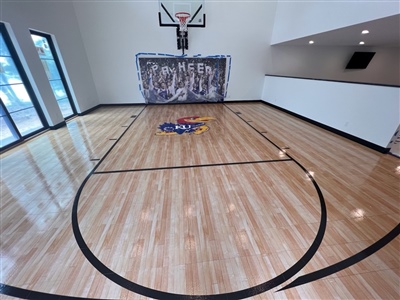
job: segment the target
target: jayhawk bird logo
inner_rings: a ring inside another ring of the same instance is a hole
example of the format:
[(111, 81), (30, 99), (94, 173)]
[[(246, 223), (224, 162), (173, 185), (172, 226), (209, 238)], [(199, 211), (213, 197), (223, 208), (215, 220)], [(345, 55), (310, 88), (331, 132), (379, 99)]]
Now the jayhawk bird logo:
[(216, 119), (213, 117), (207, 117), (191, 116), (189, 117), (184, 117), (177, 120), (177, 123), (172, 123), (166, 122), (158, 126), (159, 131), (156, 132), (156, 135), (174, 135), (178, 134), (180, 135), (184, 133), (193, 134), (197, 134), (195, 135), (201, 134), (209, 130), (209, 127), (204, 123)]

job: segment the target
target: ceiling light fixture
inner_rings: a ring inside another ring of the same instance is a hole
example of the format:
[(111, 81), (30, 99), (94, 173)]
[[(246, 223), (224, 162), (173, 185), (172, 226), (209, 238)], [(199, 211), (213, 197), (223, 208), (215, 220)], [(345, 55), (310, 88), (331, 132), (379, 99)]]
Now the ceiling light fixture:
[(314, 44), (314, 42), (315, 41), (311, 40), (310, 39), (309, 44)]
[(368, 34), (370, 32), (368, 30), (364, 30), (360, 33), (364, 34)]
[(364, 41), (360, 41), (359, 43), (360, 45), (364, 45), (366, 43)]

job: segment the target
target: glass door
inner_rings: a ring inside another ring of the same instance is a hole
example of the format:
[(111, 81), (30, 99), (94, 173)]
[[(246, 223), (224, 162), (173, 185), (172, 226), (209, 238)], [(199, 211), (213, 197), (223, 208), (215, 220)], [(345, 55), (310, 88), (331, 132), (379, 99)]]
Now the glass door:
[(61, 111), (64, 119), (66, 119), (75, 115), (76, 111), (72, 101), (71, 100), (71, 96), (58, 58), (53, 44), (50, 35), (44, 34), (39, 32), (31, 31), (31, 36), (43, 65), (52, 89)]
[(45, 129), (47, 125), (34, 94), (13, 46), (3, 23), (0, 23), (0, 151), (23, 139)]

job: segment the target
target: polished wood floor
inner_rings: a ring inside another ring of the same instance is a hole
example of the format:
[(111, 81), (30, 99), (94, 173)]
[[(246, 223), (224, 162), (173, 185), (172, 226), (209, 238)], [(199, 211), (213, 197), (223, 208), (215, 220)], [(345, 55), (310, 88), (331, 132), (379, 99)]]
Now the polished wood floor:
[[(66, 127), (44, 133), (1, 155), (0, 276), (0, 299), (76, 299), (80, 298), (115, 299), (400, 299), (400, 242), (399, 237), (400, 159), (390, 154), (382, 154), (286, 114), (262, 103), (217, 104), (102, 107), (89, 114), (69, 120)], [(165, 122), (174, 123), (186, 116), (215, 117), (205, 123), (210, 129), (202, 134), (155, 135), (159, 125)]]

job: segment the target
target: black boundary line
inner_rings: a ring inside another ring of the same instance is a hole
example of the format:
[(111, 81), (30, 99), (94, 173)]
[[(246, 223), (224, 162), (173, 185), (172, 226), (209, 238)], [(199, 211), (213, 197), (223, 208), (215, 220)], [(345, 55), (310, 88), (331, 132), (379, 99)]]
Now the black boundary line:
[(280, 289), (277, 291), (281, 291), (301, 285), (326, 277), (330, 275), (338, 272), (346, 268), (359, 262), (378, 251), (390, 242), (400, 234), (400, 223), (395, 227), (390, 232), (370, 246), (352, 256), (339, 262), (322, 269), (303, 275), (295, 279), (294, 281)]
[[(285, 149), (280, 147), (279, 146), (263, 134), (264, 131), (262, 132), (257, 129), (248, 122), (253, 122), (251, 121), (247, 121), (240, 115), (243, 114), (239, 111), (236, 111), (236, 112), (227, 105), (231, 104), (235, 105), (237, 103), (231, 102), (229, 104), (223, 103), (223, 104), (226, 108), (232, 112), (239, 118), (249, 126), (255, 131), (258, 133), (265, 139), (273, 145), (280, 150), (281, 150)], [(296, 162), (300, 167), (300, 164), (294, 159), (289, 155), (286, 153), (285, 153), (289, 158)], [(261, 103), (263, 101), (257, 101)], [(308, 176), (309, 174), (307, 170)]]
[(74, 297), (47, 293), (30, 290), (25, 289), (7, 285), (5, 284), (0, 284), (0, 294), (3, 294), (8, 296), (15, 297), (21, 299), (44, 300), (101, 300), (103, 299), (94, 298), (90, 298)]
[(388, 154), (393, 156), (397, 158), (400, 158), (400, 155), (399, 155), (389, 152)]
[[(230, 296), (244, 296), (236, 299), (248, 297), (252, 295), (256, 295), (271, 289), (277, 286), (276, 282), (281, 280), (286, 281), (285, 276), (292, 269), (297, 266), (306, 264), (312, 257), (315, 253), (310, 252), (311, 248), (319, 248), (318, 239), (322, 240), (325, 229), (321, 230), (326, 224), (326, 208), (322, 193), (315, 181), (309, 172), (288, 154), (286, 153), (298, 166), (304, 170), (316, 188), (321, 201), (321, 221), (325, 221), (320, 223), (320, 227), (317, 236), (310, 248), (306, 253), (297, 263), (280, 275), (256, 287), (232, 293), (206, 296), (177, 295), (152, 290), (157, 294), (161, 293), (163, 295), (168, 294), (173, 297), (164, 297), (159, 299), (234, 299)], [(294, 281), (288, 285), (277, 291), (279, 291), (307, 283), (324, 277), (337, 272), (354, 264), (373, 254), (391, 241), (400, 234), (400, 223), (395, 228), (382, 238), (370, 246), (356, 254), (338, 263), (317, 271), (299, 277)], [(15, 287), (0, 283), (0, 294), (3, 294), (24, 299), (92, 299), (90, 298), (70, 297), (68, 296), (44, 293)], [(85, 179), (80, 188), (74, 202), (72, 220), (73, 231), (79, 245), (85, 247), (79, 247), (86, 257), (87, 252), (86, 249), (90, 252), (94, 259), (98, 261), (89, 250), (80, 233), (77, 220), (77, 208), (79, 197), (85, 184), (104, 159), (111, 151), (115, 144), (109, 150), (102, 159), (93, 169)], [(104, 273), (102, 274), (115, 282), (112, 278), (121, 277), (110, 270), (110, 274)], [(239, 116), (237, 116), (258, 132), (272, 144), (280, 149), (277, 145), (270, 140), (255, 128), (249, 124)], [(118, 140), (123, 136), (135, 120), (134, 120), (123, 133)], [(134, 286), (148, 290), (147, 288), (131, 283)], [(254, 294), (248, 292), (256, 290)], [(145, 106), (139, 115), (145, 110)], [(223, 104), (230, 110), (232, 109)], [(282, 162), (287, 160), (278, 160)], [(108, 268), (103, 265), (107, 270)], [(130, 282), (122, 278), (125, 281)]]
[[(223, 104), (242, 104), (261, 103), (267, 106), (273, 107), (273, 108), (307, 122), (311, 124), (347, 139), (384, 154), (388, 154), (391, 148), (386, 148), (363, 139), (340, 130), (334, 128), (319, 122), (296, 113), (271, 103), (266, 100), (242, 100), (240, 101), (224, 100)], [(284, 76), (276, 76), (279, 77), (286, 77)], [(266, 75), (269, 76), (275, 76), (273, 75)], [(297, 78), (295, 77), (288, 77), (291, 78)], [(157, 105), (163, 105), (162, 103)]]
[(292, 161), (292, 159), (288, 158), (286, 159), (267, 160), (259, 161), (240, 162), (224, 163), (207, 164), (199, 165), (175, 166), (165, 167), (146, 168), (138, 169), (116, 170), (108, 171), (104, 171), (94, 172), (93, 174), (95, 175), (100, 174), (121, 173), (131, 172), (152, 171), (164, 170), (177, 169), (198, 168), (207, 167), (226, 166), (237, 165), (254, 164), (265, 163), (269, 163), (287, 161)]
[[(277, 292), (281, 291), (311, 282), (328, 276), (340, 271), (353, 265), (357, 263), (378, 251), (395, 238), (400, 234), (400, 222), (396, 227), (378, 241), (368, 247), (352, 256), (337, 263), (322, 269), (301, 276), (297, 278), (291, 283), (276, 291)], [(313, 180), (313, 176), (306, 171), (309, 178)], [(281, 148), (284, 149), (291, 149), (287, 145)], [(305, 170), (297, 161), (292, 158), (299, 166)], [(259, 131), (252, 126), (253, 125), (247, 124), (257, 131)], [(264, 138), (275, 144), (266, 137)], [(287, 153), (285, 154), (289, 157), (292, 157)], [(240, 116), (237, 117), (241, 118)]]
[(307, 251), (293, 267), (297, 265), (297, 268), (299, 268), (296, 273), (302, 269), (312, 258), (317, 251), (319, 247), (322, 242), (325, 232), (327, 224), (327, 211), (325, 201), (322, 192), (319, 187), (317, 183), (313, 177), (306, 168), (284, 150), (288, 148), (286, 147), (282, 148), (280, 147), (252, 125), (247, 121), (239, 114), (238, 114), (227, 105), (225, 103), (224, 106), (231, 111), (239, 118), (243, 121), (255, 131), (277, 148), (282, 151), (297, 165), (302, 169), (313, 184), (317, 192), (320, 201), (321, 209), (321, 216), (319, 228), (316, 236), (312, 244)]
[(67, 125), (68, 124), (64, 121), (60, 122), (60, 123), (50, 126), (49, 127), (50, 130), (56, 130), (61, 128)]
[[(309, 251), (313, 248), (316, 251), (319, 245), (317, 240), (322, 240), (325, 231), (320, 229), (326, 225), (326, 208), (322, 193), (312, 176), (303, 166), (286, 153), (286, 155), (290, 158), (304, 171), (314, 184), (320, 198), (322, 212), (321, 217), (322, 221), (325, 217), (325, 222), (321, 222), (317, 236), (310, 248), (302, 258), (297, 263), (280, 275), (261, 285), (240, 291), (225, 294), (209, 295), (177, 295), (153, 290), (137, 285), (122, 278), (126, 283), (131, 283), (132, 287), (136, 286), (142, 288), (146, 291), (150, 290), (155, 293), (164, 296), (168, 296), (159, 299), (239, 299), (262, 293), (276, 286), (275, 283), (280, 280), (286, 281), (285, 276), (289, 271), (295, 267), (303, 266), (311, 259), (315, 252)], [(382, 238), (362, 251), (338, 263), (317, 271), (299, 277), (294, 281), (288, 285), (277, 291), (279, 291), (307, 283), (319, 279), (337, 272), (354, 264), (373, 254), (399, 235), (400, 231), (400, 224)], [(26, 297), (26, 299), (89, 299), (48, 294), (12, 287), (1, 283), (0, 288), (0, 293), (12, 296)], [(255, 128), (239, 116), (237, 116), (279, 149), (282, 149), (270, 140)], [(94, 168), (82, 184), (78, 194), (80, 194), (84, 185), (100, 164), (101, 160)], [(110, 270), (111, 274), (102, 273), (116, 283), (112, 278), (121, 277)], [(133, 121), (120, 137), (121, 138), (133, 123)], [(81, 248), (83, 253), (86, 249), (91, 252), (87, 247)], [(113, 146), (102, 159), (103, 160), (111, 151)], [(83, 244), (86, 245), (83, 239), (82, 240)], [(75, 200), (74, 208), (77, 203)], [(277, 160), (280, 161), (288, 161), (286, 160)], [(140, 114), (145, 110), (143, 109)], [(129, 289), (135, 292), (135, 290)]]
[[(281, 274), (267, 281), (256, 286), (237, 291), (222, 294), (200, 295), (193, 295), (177, 294), (160, 291), (145, 287), (130, 281), (115, 273), (101, 262), (90, 250), (84, 240), (79, 228), (77, 213), (79, 198), (86, 183), (101, 163), (111, 151), (113, 146), (104, 156), (85, 179), (81, 185), (75, 198), (72, 214), (72, 225), (74, 234), (77, 242), (82, 252), (91, 264), (102, 274), (115, 283), (131, 291), (141, 295), (157, 299), (169, 299), (173, 300), (178, 299), (189, 300), (194, 299), (198, 300), (209, 299), (242, 299), (263, 293), (283, 283), (293, 276), (303, 268), (314, 255), (322, 241), (325, 231), (327, 219), (326, 205), (321, 191), (313, 178), (304, 167), (294, 160), (293, 160), (309, 177), (316, 189), (319, 197), (321, 208), (321, 217), (319, 229), (314, 241), (310, 247), (299, 261)], [(278, 148), (274, 143), (267, 139)], [(114, 145), (118, 144), (118, 140)], [(125, 134), (125, 131), (120, 138)]]
[[(63, 295), (53, 294), (30, 290), (12, 286), (0, 282), (0, 293), (8, 296), (15, 297), (22, 299), (45, 300), (80, 300), (84, 299), (95, 300), (102, 300), (95, 298), (87, 298), (67, 296)], [(82, 246), (88, 248), (86, 244), (83, 239), (79, 229), (77, 218), (77, 208), (79, 199), (78, 195), (80, 195), (82, 191), (84, 186), (88, 180), (109, 153), (110, 153), (117, 143), (123, 136), (127, 131), (132, 124), (138, 119), (136, 117), (131, 123), (125, 130), (118, 139), (116, 143), (111, 147), (103, 157), (95, 166), (82, 183), (78, 191), (74, 201), (72, 212), (72, 227), (74, 235), (77, 241), (78, 245), (85, 256), (87, 258), (85, 254), (86, 250)], [(138, 116), (145, 110), (146, 106), (145, 106), (138, 115)]]
[(101, 107), (100, 103), (99, 105), (93, 107), (89, 109), (79, 113), (76, 114), (79, 116), (83, 116), (92, 112)]
[(274, 108), (280, 111), (295, 117), (299, 119), (307, 122), (318, 127), (347, 139), (359, 144), (384, 154), (387, 154), (391, 149), (383, 147), (363, 139), (345, 132), (334, 128), (314, 120), (301, 115), (281, 107), (266, 101), (261, 100), (260, 102), (267, 106)]

